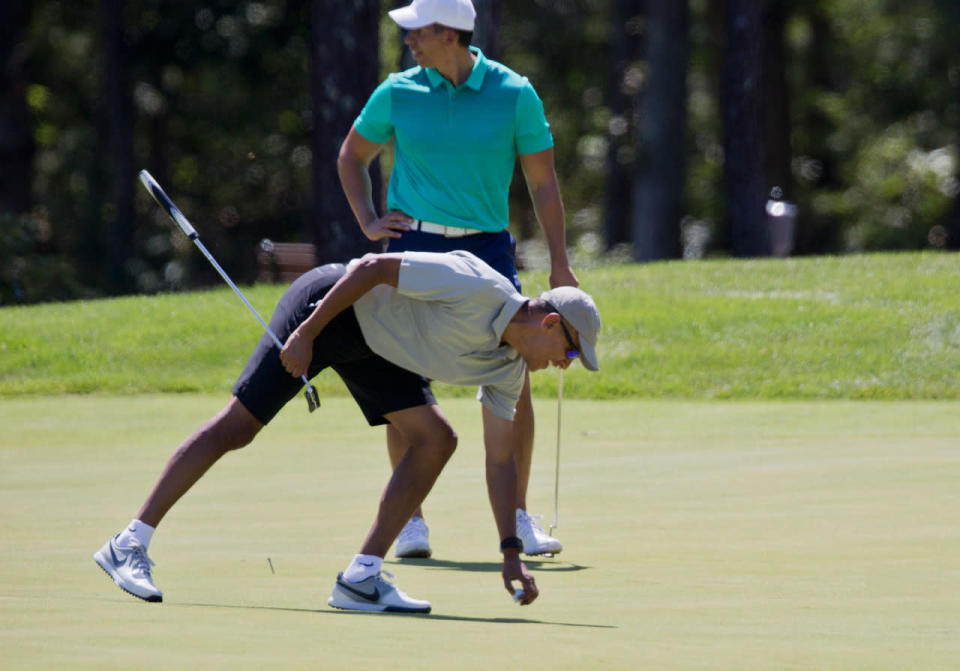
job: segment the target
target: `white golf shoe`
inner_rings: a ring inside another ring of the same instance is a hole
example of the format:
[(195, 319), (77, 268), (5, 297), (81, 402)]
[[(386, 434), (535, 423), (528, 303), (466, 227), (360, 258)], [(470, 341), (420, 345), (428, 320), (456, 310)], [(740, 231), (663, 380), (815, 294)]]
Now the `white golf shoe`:
[(397, 538), (395, 550), (395, 556), (399, 558), (429, 558), (432, 552), (429, 542), (429, 530), (422, 517), (412, 517), (405, 525)]
[(97, 552), (93, 556), (98, 565), (113, 579), (117, 586), (132, 595), (150, 602), (162, 602), (162, 593), (153, 583), (151, 572), (151, 566), (155, 564), (148, 556), (145, 548), (134, 540), (132, 545), (128, 547), (121, 547), (116, 545), (116, 536), (106, 542), (104, 546)]
[(540, 516), (531, 516), (525, 510), (517, 508), (516, 513), (516, 522), (517, 536), (523, 541), (523, 554), (530, 555), (557, 554), (562, 551), (563, 547), (559, 540), (545, 533), (535, 518)]
[(337, 609), (405, 613), (429, 613), (432, 605), (426, 601), (413, 599), (397, 588), (395, 584), (387, 581), (384, 576), (394, 579), (394, 575), (386, 571), (382, 571), (359, 582), (350, 582), (344, 579), (342, 572), (338, 574), (335, 585), (328, 600), (329, 605)]

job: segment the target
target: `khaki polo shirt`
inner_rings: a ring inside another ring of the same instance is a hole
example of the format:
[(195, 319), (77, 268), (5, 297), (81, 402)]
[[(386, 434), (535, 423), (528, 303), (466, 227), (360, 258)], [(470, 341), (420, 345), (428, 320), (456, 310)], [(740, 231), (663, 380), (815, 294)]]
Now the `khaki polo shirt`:
[(372, 351), (395, 364), (430, 379), (458, 385), (480, 385), (478, 400), (500, 418), (512, 420), (524, 381), (525, 363), (513, 347), (501, 344), (502, 335), (510, 321), (527, 299), (520, 295), (509, 281), (470, 252), (432, 253), (407, 251), (403, 255), (397, 288), (381, 284), (356, 301), (354, 308), (364, 338)]

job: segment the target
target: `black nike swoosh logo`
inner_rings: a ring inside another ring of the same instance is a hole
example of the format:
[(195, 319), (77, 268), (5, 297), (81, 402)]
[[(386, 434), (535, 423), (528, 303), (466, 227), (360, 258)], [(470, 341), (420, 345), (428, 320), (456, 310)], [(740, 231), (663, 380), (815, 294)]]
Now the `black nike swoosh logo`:
[(371, 567), (375, 564), (372, 562), (367, 563), (361, 561), (357, 563), (361, 564), (360, 565), (368, 567)]
[(338, 584), (347, 591), (368, 601), (373, 602), (379, 601), (380, 595), (379, 590), (375, 587), (372, 594), (368, 594), (362, 591), (353, 588), (344, 580), (338, 580)]

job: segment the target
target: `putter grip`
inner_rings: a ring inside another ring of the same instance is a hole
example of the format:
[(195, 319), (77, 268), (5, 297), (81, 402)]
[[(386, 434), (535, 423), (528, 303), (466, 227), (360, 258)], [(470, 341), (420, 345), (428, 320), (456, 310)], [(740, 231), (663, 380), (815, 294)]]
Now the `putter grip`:
[(190, 223), (166, 194), (160, 186), (147, 170), (141, 170), (139, 174), (139, 178), (146, 189), (160, 206), (164, 208), (170, 217), (191, 240), (195, 239), (199, 236), (196, 231)]

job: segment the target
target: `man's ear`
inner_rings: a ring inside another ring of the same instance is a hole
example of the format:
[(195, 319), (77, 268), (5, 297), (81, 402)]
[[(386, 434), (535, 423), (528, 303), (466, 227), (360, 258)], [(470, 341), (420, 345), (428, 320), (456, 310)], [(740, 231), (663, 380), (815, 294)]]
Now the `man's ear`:
[(541, 327), (547, 329), (551, 329), (557, 326), (561, 320), (560, 315), (554, 312), (551, 312), (543, 317), (541, 321)]
[(444, 37), (444, 41), (449, 44), (459, 41), (459, 36), (456, 30), (452, 28), (444, 27), (443, 31)]

